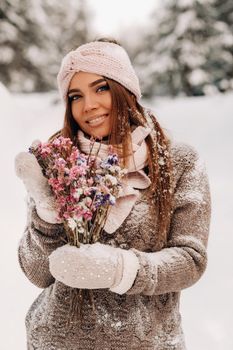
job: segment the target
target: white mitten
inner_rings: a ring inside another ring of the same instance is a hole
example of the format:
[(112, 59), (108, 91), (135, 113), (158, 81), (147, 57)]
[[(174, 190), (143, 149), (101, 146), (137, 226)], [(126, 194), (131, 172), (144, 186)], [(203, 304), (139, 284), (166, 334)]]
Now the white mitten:
[(33, 154), (26, 152), (21, 152), (16, 156), (15, 161), (15, 168), (17, 176), (23, 181), (26, 188), (30, 196), (34, 199), (36, 206), (37, 213), (41, 219), (49, 223), (55, 224), (60, 222), (57, 218), (58, 214), (55, 205), (55, 201), (53, 196), (47, 179), (43, 175), (42, 170), (36, 158)]
[(125, 293), (133, 284), (139, 268), (139, 262), (137, 256), (133, 251), (116, 248), (98, 242), (93, 244), (81, 244), (80, 248), (68, 245), (68, 244), (56, 249), (49, 257), (50, 272), (57, 280), (73, 288), (88, 289), (95, 289), (110, 288), (110, 290), (116, 293), (121, 294)]

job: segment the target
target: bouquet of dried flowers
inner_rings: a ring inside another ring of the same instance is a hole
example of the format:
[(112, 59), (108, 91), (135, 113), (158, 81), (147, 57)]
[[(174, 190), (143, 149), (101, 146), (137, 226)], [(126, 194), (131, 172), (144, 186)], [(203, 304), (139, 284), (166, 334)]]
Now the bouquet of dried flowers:
[(93, 147), (95, 143), (95, 139), (91, 138), (91, 145), (90, 154), (81, 153), (78, 148), (74, 145), (70, 139), (60, 136), (47, 143), (40, 143), (35, 146), (30, 147), (29, 151), (35, 155), (42, 169), (44, 176), (48, 178), (48, 182), (55, 197), (56, 207), (58, 211), (58, 219), (63, 222), (67, 235), (67, 239), (70, 244), (79, 247), (81, 243), (92, 243), (97, 242), (106, 220), (109, 207), (115, 204), (121, 185), (121, 179), (125, 174), (127, 170), (120, 168), (118, 156), (113, 152), (113, 148), (109, 146), (109, 153), (106, 159), (102, 160), (98, 158), (99, 148), (96, 154), (92, 154)]
[[(67, 237), (67, 242), (72, 245), (79, 247), (81, 243), (93, 243), (98, 241), (102, 230), (105, 224), (110, 206), (114, 205), (118, 196), (121, 186), (121, 180), (127, 171), (120, 167), (117, 154), (113, 152), (113, 147), (109, 146), (109, 153), (105, 160), (98, 157), (101, 144), (95, 154), (93, 154), (93, 148), (95, 143), (95, 139), (91, 138), (90, 152), (88, 155), (80, 152), (70, 139), (60, 136), (46, 143), (37, 143), (29, 148), (29, 152), (35, 155), (50, 186), (55, 199), (56, 208), (58, 213), (58, 220), (63, 223)], [(84, 295), (88, 295), (94, 311), (95, 309), (92, 290), (86, 290), (78, 289), (76, 290), (71, 290), (71, 297), (70, 312), (77, 313), (81, 313)], [(77, 294), (79, 299), (78, 304), (75, 300)]]

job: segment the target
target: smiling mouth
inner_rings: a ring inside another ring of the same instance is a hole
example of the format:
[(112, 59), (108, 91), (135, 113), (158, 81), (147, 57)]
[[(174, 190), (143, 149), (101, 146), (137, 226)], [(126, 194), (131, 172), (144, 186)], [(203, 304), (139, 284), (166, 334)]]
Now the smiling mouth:
[(91, 120), (87, 121), (88, 124), (92, 126), (94, 126), (102, 123), (108, 116), (108, 114), (104, 114), (106, 115), (102, 115), (95, 118)]

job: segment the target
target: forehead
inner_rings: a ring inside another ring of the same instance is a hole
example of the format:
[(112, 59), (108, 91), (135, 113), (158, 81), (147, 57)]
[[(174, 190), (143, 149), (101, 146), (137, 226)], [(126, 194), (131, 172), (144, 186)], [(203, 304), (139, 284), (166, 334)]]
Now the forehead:
[(69, 88), (79, 88), (87, 86), (91, 83), (100, 79), (104, 78), (103, 76), (93, 73), (85, 72), (82, 71), (75, 73), (71, 80)]

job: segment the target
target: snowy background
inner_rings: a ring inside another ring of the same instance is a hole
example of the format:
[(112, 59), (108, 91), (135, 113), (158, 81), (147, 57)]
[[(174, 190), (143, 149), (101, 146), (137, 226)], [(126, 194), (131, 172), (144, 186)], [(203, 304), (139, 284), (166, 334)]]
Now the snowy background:
[(16, 92), (39, 92), (49, 91), (56, 88), (56, 76), (62, 57), (69, 51), (86, 42), (100, 37), (113, 36), (120, 41), (129, 53), (135, 68), (140, 78), (143, 95), (148, 97), (169, 95), (174, 96), (182, 95), (193, 96), (207, 95), (215, 93), (233, 91), (233, 0), (148, 0), (144, 2), (140, 0), (97, 1), (93, 0), (68, 0), (64, 1), (50, 0), (1, 0), (0, 5), (0, 79), (10, 90)]
[[(161, 123), (175, 139), (189, 143), (197, 148), (205, 160), (209, 175), (213, 204), (211, 229), (209, 243), (209, 262), (207, 270), (201, 280), (196, 285), (182, 292), (181, 311), (186, 339), (189, 350), (232, 350), (233, 346), (232, 334), (233, 316), (233, 304), (232, 300), (233, 290), (233, 256), (232, 252), (233, 240), (232, 230), (233, 224), (232, 210), (233, 206), (232, 175), (233, 168), (232, 155), (233, 143), (232, 139), (233, 123), (232, 115), (233, 105), (233, 93), (211, 97), (180, 98), (172, 100), (167, 98), (144, 101), (145, 105), (152, 107), (157, 114)], [(19, 151), (26, 150), (32, 140), (37, 139), (44, 141), (54, 132), (60, 128), (62, 123), (63, 107), (59, 104), (54, 104), (57, 100), (57, 93), (23, 95), (9, 94), (4, 87), (0, 87), (1, 145), (2, 174), (1, 183), (1, 224), (2, 232), (0, 260), (2, 281), (1, 286), (1, 348), (5, 350), (26, 349), (24, 319), (27, 310), (34, 299), (41, 291), (30, 283), (19, 269), (17, 258), (17, 245), (25, 227), (26, 209), (24, 201), (25, 191), (21, 181), (14, 175), (14, 157)]]
[(143, 104), (153, 109), (162, 124), (174, 139), (190, 143), (197, 149), (206, 162), (212, 194), (212, 219), (208, 251), (209, 255), (208, 268), (200, 281), (182, 293), (181, 311), (188, 350), (233, 350), (232, 328), (233, 324), (233, 256), (232, 252), (233, 240), (232, 230), (233, 224), (233, 186), (232, 182), (233, 162), (232, 156), (233, 144), (233, 9), (233, 0), (146, 0), (119, 0), (115, 2), (107, 0), (68, 0), (61, 2), (54, 0), (0, 0), (0, 151), (2, 168), (0, 185), (1, 245), (0, 261), (1, 273), (0, 323), (1, 335), (1, 350), (26, 349), (24, 318), (29, 307), (40, 291), (29, 282), (20, 270), (17, 259), (17, 247), (26, 223), (25, 189), (14, 173), (14, 157), (18, 152), (26, 150), (34, 139), (46, 140), (53, 133), (61, 128), (64, 110), (55, 91), (57, 73), (61, 59), (68, 50), (94, 38), (112, 35), (122, 43), (129, 53), (140, 79), (144, 97)]

